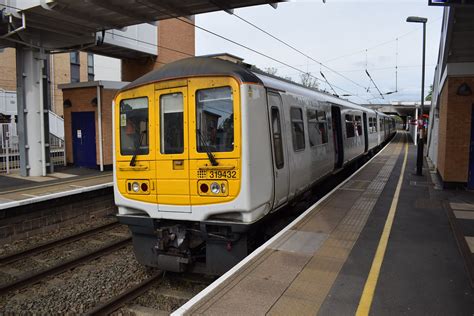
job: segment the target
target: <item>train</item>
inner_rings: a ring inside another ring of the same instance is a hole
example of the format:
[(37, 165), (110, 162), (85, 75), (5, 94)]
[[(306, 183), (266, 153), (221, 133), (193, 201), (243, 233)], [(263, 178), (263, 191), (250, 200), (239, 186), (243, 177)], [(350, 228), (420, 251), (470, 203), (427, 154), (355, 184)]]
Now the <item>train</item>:
[(114, 191), (119, 221), (130, 228), (136, 259), (143, 265), (169, 271), (184, 272), (198, 262), (208, 274), (222, 274), (248, 254), (251, 229), (263, 220), (296, 200), (321, 181), (362, 156), (371, 154), (397, 131), (394, 117), (358, 105), (325, 92), (318, 91), (266, 73), (248, 64), (209, 57), (191, 57), (168, 64), (143, 76), (132, 82), (118, 92), (113, 101), (114, 157)]

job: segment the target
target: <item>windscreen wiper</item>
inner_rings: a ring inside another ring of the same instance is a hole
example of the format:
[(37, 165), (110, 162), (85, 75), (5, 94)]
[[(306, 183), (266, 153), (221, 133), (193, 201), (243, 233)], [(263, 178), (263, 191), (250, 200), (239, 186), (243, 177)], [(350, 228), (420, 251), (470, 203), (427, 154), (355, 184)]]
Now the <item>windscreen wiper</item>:
[(139, 141), (136, 146), (131, 160), (129, 164), (129, 166), (136, 166), (136, 159), (140, 149), (140, 147), (142, 143), (144, 136), (146, 132), (147, 131), (145, 131), (141, 133)]
[(210, 161), (212, 166), (217, 166), (218, 164), (218, 163), (215, 158), (209, 147), (204, 140), (201, 132), (200, 129), (196, 129), (196, 131), (199, 136), (200, 144), (203, 146)]

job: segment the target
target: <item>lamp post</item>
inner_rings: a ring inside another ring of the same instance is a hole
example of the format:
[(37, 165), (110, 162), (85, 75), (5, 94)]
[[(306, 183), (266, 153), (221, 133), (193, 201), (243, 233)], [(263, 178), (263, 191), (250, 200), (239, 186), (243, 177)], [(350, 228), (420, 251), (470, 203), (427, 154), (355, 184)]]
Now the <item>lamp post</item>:
[[(427, 18), (414, 16), (411, 16), (406, 19), (407, 22), (414, 23), (423, 23), (423, 31), (422, 54), (422, 72), (421, 95), (421, 101), (419, 114), (417, 118), (417, 122), (420, 122), (420, 115), (421, 117), (421, 122), (423, 122), (424, 104), (424, 94), (425, 72), (425, 59), (426, 37), (426, 28)], [(424, 134), (424, 127), (422, 123), (420, 131), (416, 137), (418, 137), (417, 148), (417, 165), (416, 174), (420, 176), (422, 175), (423, 160)]]

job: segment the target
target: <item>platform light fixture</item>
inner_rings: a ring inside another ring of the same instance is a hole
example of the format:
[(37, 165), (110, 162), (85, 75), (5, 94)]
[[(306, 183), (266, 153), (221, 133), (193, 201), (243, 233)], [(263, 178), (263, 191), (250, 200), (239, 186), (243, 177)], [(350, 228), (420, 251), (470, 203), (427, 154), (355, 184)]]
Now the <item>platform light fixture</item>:
[[(421, 99), (420, 110), (421, 114), (419, 114), (417, 118), (418, 122), (420, 122), (420, 117), (422, 118), (421, 120), (423, 123), (424, 103), (424, 93), (425, 71), (425, 66), (426, 44), (426, 24), (428, 20), (427, 18), (415, 16), (411, 16), (406, 19), (406, 22), (413, 23), (423, 23), (423, 30), (422, 53), (422, 71), (421, 94)], [(422, 175), (423, 160), (424, 150), (423, 151), (424, 143), (424, 127), (422, 122), (421, 129), (417, 136), (418, 140), (417, 145), (417, 165), (416, 174), (420, 176)]]

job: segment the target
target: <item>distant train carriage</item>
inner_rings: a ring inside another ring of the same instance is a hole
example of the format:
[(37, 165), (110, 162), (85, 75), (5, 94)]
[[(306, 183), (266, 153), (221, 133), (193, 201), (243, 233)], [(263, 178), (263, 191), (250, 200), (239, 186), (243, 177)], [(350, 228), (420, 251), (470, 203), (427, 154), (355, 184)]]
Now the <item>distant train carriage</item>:
[(138, 79), (120, 91), (114, 101), (115, 145), (114, 183), (115, 200), (119, 210), (119, 220), (129, 226), (132, 232), (136, 257), (142, 264), (172, 271), (183, 271), (195, 261), (204, 262), (209, 273), (222, 273), (248, 253), (247, 238), (249, 229), (267, 215), (285, 206), (317, 182), (360, 156), (372, 151), (395, 132), (391, 117), (324, 93), (269, 75), (245, 65), (213, 58), (199, 57), (185, 59), (169, 64)]

